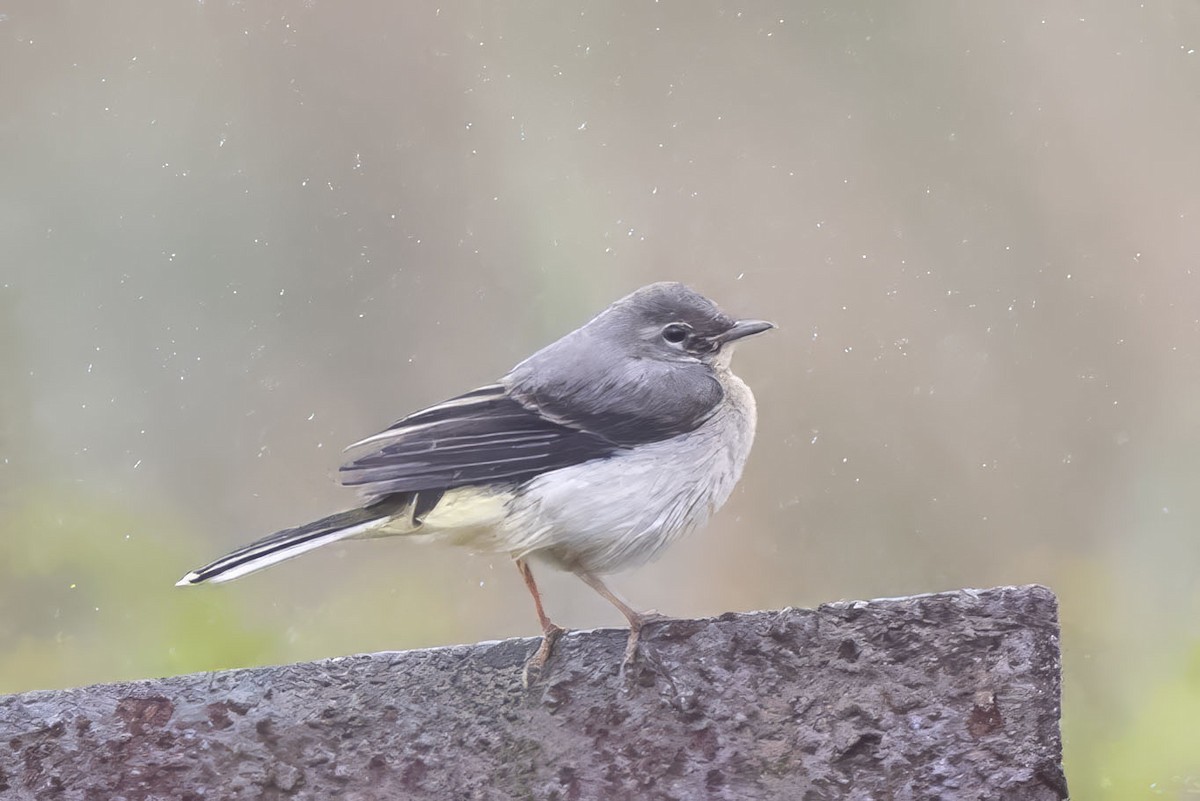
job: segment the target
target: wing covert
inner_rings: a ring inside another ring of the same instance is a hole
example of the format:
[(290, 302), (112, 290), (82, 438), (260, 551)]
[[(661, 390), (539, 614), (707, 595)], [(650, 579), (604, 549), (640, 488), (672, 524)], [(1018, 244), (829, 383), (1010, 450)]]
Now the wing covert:
[(493, 385), (470, 392), (403, 418), (383, 432), (356, 443), (351, 449), (375, 446), (340, 467), (342, 484), (359, 487), (370, 497), (379, 497), (395, 493), (524, 480), (548, 471), (611, 455), (622, 447), (598, 434), (554, 422), (510, 397), (501, 385)]

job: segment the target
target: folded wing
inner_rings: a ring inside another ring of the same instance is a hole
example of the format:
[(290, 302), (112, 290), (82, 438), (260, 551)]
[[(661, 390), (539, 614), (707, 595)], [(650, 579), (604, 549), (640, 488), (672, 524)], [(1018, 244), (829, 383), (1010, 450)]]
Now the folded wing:
[(400, 492), (447, 490), (462, 486), (523, 481), (545, 472), (608, 456), (622, 447), (600, 434), (556, 422), (510, 397), (501, 385), (490, 385), (405, 417), (384, 431), (350, 447), (363, 452), (341, 467), (341, 482), (346, 485), (359, 487), (368, 497), (377, 498)]

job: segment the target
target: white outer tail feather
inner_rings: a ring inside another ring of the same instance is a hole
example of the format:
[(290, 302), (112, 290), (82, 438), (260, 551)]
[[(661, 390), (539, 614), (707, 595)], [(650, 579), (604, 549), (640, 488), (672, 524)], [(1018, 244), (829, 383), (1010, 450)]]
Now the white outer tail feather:
[[(310, 532), (303, 534), (298, 531), (297, 536), (306, 538), (290, 546), (280, 547), (280, 543), (275, 542), (262, 546), (271, 549), (259, 557), (248, 556), (247, 550), (236, 551), (197, 571), (188, 572), (175, 586), (186, 586), (201, 583), (223, 583), (266, 568), (337, 541), (350, 538), (387, 525), (391, 519), (391, 515), (384, 515), (376, 519), (341, 528), (334, 529), (323, 535), (312, 537)], [(226, 570), (220, 570), (221, 564), (227, 561), (242, 563)], [(219, 571), (205, 579), (204, 575), (214, 570)]]

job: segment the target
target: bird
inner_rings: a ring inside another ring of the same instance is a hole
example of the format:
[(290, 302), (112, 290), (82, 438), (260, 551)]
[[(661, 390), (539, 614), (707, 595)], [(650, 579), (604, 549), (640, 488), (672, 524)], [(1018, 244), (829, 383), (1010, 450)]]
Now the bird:
[(345, 449), (352, 456), (338, 470), (341, 484), (358, 489), (361, 502), (354, 508), (263, 537), (184, 575), (177, 586), (229, 581), (341, 540), (394, 536), (438, 541), (511, 557), (530, 593), (543, 637), (525, 667), (526, 680), (542, 671), (564, 630), (547, 615), (531, 564), (572, 572), (619, 610), (630, 624), (623, 665), (634, 660), (643, 626), (662, 616), (637, 610), (608, 587), (603, 577), (648, 563), (678, 538), (704, 524), (730, 496), (751, 450), (758, 415), (751, 389), (730, 370), (730, 358), (737, 342), (777, 327), (766, 320), (732, 318), (708, 298), (680, 282), (661, 282), (647, 285), (612, 303), (587, 323), (531, 355), (497, 381), (413, 413)]

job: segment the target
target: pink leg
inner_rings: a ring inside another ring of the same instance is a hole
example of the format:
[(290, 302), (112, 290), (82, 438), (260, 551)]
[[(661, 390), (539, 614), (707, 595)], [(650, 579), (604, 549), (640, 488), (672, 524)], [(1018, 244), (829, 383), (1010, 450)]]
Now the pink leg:
[(576, 570), (576, 575), (599, 594), (615, 606), (629, 622), (630, 631), (623, 660), (624, 664), (630, 664), (635, 660), (641, 630), (645, 624), (652, 621), (665, 619), (665, 617), (654, 612), (639, 612), (634, 609), (614, 592), (608, 588), (600, 578), (592, 574)]
[(552, 652), (554, 645), (566, 630), (552, 622), (545, 613), (539, 591), (528, 563), (523, 559), (516, 559), (516, 564), (534, 601), (536, 613), (543, 632), (543, 639), (539, 648), (527, 662), (525, 666), (524, 676), (527, 686), (530, 681), (531, 673), (535, 675), (541, 671)]

